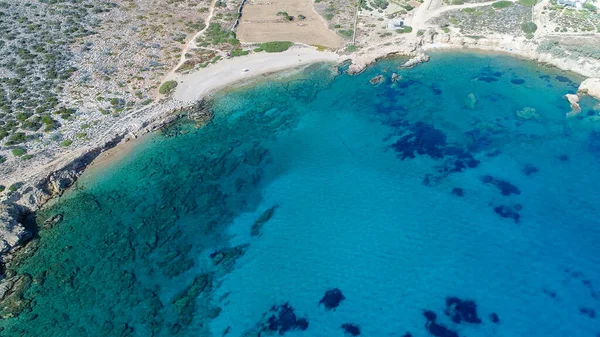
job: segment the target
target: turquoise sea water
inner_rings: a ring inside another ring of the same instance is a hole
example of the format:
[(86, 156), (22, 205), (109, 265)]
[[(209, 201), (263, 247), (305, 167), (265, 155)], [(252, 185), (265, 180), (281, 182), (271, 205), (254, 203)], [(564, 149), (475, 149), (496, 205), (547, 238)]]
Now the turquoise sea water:
[[(191, 122), (180, 122), (136, 147), (128, 158), (86, 174), (69, 192), (39, 213), (40, 234), (27, 249), (30, 257), (11, 269), (17, 272), (18, 291), (1, 305), (0, 336), (263, 336), (283, 334), (293, 336), (342, 336), (360, 332), (360, 336), (546, 336), (599, 336), (600, 330), (600, 212), (596, 203), (600, 184), (600, 132), (596, 132), (600, 109), (595, 101), (584, 98), (579, 116), (567, 118), (570, 107), (562, 95), (575, 91), (582, 78), (505, 56), (438, 52), (430, 62), (408, 70), (398, 69), (399, 61), (382, 61), (358, 76), (345, 75), (327, 65), (315, 65), (297, 75), (272, 80), (217, 95), (213, 102), (215, 121), (200, 129)], [(320, 303), (327, 290), (340, 289), (344, 300)], [(381, 73), (385, 81), (373, 86), (368, 80)], [(63, 218), (54, 225), (43, 222), (59, 213)], [(401, 76), (392, 83), (392, 72)]]

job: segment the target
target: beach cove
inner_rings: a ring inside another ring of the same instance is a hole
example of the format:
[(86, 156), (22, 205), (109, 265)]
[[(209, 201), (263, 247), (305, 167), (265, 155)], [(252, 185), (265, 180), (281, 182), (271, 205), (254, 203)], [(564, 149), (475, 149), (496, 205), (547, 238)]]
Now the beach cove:
[[(582, 112), (574, 118), (565, 118), (571, 107), (562, 95), (576, 91), (583, 77), (504, 56), (435, 52), (430, 62), (411, 69), (399, 69), (400, 61), (382, 60), (359, 75), (350, 76), (325, 64), (312, 65), (299, 72), (213, 94), (209, 105), (214, 117), (210, 122), (181, 119), (129, 149), (129, 156), (88, 171), (64, 194), (38, 212), (39, 235), (20, 252), (6, 272), (12, 281), (10, 294), (2, 302), (2, 336), (231, 336), (275, 334), (341, 336), (357, 327), (363, 335), (427, 336), (440, 331), (466, 336), (525, 335), (561, 336), (567, 334), (596, 336), (600, 283), (598, 271), (598, 211), (593, 202), (598, 183), (589, 177), (598, 165), (597, 100), (581, 99)], [(475, 318), (455, 303), (476, 303)], [(331, 302), (325, 294), (337, 288), (343, 296)], [(382, 74), (378, 85), (369, 81)]]

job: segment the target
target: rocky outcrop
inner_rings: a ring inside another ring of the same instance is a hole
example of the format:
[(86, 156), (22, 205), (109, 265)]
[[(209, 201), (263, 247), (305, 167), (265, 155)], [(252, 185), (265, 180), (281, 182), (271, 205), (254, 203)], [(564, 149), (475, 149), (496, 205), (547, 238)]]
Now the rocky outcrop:
[(422, 63), (429, 61), (430, 57), (425, 53), (421, 52), (416, 55), (406, 62), (400, 67), (405, 68), (409, 68)]
[(581, 83), (578, 90), (578, 93), (581, 93), (586, 94), (600, 100), (600, 78), (588, 78)]
[(0, 260), (2, 255), (11, 251), (23, 242), (31, 238), (31, 234), (22, 223), (22, 219), (27, 215), (27, 210), (21, 206), (11, 203), (0, 203)]

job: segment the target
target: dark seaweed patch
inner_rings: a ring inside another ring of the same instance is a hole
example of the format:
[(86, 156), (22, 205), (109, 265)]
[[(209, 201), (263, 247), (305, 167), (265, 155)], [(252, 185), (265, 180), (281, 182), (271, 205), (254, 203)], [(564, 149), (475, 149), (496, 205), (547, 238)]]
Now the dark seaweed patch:
[(520, 219), (520, 214), (517, 212), (521, 209), (520, 205), (512, 206), (501, 205), (494, 208), (494, 212), (496, 213), (503, 218), (508, 218), (512, 219), (517, 223), (518, 223)]
[(521, 85), (525, 83), (525, 80), (516, 78), (514, 79), (512, 79), (511, 82), (512, 84)]
[(487, 83), (496, 82), (499, 80), (495, 77), (491, 76), (484, 76), (482, 77), (478, 77), (477, 80), (482, 81)]
[(458, 335), (455, 331), (451, 330), (443, 325), (435, 323), (436, 322), (427, 322), (426, 327), (427, 331), (432, 335), (438, 337), (458, 337)]
[(428, 322), (434, 322), (437, 318), (437, 314), (434, 312), (430, 310), (424, 310), (423, 313), (424, 317), (426, 318)]
[(341, 325), (341, 328), (344, 329), (345, 333), (352, 336), (356, 336), (360, 335), (360, 328), (358, 325), (349, 323), (346, 323)]
[(588, 146), (590, 151), (600, 153), (600, 132), (594, 131), (590, 133)]
[(337, 308), (340, 304), (345, 298), (345, 297), (342, 293), (338, 288), (335, 288), (328, 290), (323, 297), (319, 302), (319, 304), (323, 304), (327, 310), (333, 309)]
[(457, 195), (455, 196), (463, 197), (464, 195), (464, 190), (461, 188), (456, 187), (452, 189), (452, 194)]
[(406, 332), (403, 336), (402, 334), (402, 337), (412, 337), (412, 334), (410, 332)]
[(593, 116), (597, 114), (596, 113), (594, 110), (590, 109), (587, 111), (587, 115), (589, 116)]
[(557, 294), (556, 291), (555, 291), (548, 289), (543, 289), (543, 293), (548, 296), (552, 298), (556, 298)]
[(579, 309), (580, 314), (584, 315), (590, 318), (594, 318), (596, 317), (596, 313), (594, 309), (584, 307)]
[(275, 306), (271, 308), (271, 312), (274, 312), (267, 321), (268, 325), (268, 330), (273, 331), (278, 331), (281, 336), (288, 331), (293, 330), (306, 330), (308, 327), (308, 321), (304, 318), (297, 318), (292, 307), (287, 303), (280, 306)]
[(431, 88), (434, 95), (440, 95), (444, 92), (442, 90), (436, 87), (433, 87)]
[(445, 314), (451, 318), (453, 322), (459, 324), (464, 321), (465, 322), (475, 324), (479, 324), (483, 321), (477, 316), (477, 306), (475, 302), (471, 300), (462, 300), (456, 297), (448, 297), (446, 300), (446, 305)]
[(572, 79), (571, 81), (568, 77), (558, 75), (554, 78), (560, 82), (567, 83), (572, 83)]
[(547, 82), (551, 81), (550, 80), (550, 76), (548, 75), (543, 75), (539, 76), (539, 78)]
[(497, 324), (500, 322), (498, 315), (495, 313), (491, 313), (489, 316), (490, 321)]
[(560, 156), (558, 157), (560, 161), (567, 161), (569, 160), (569, 156), (565, 154), (560, 154), (562, 155), (558, 155)]
[(486, 184), (491, 184), (497, 187), (500, 191), (502, 195), (507, 196), (511, 195), (512, 194), (521, 194), (521, 193), (520, 189), (516, 186), (504, 180), (499, 179), (495, 178), (490, 175), (485, 175), (481, 177), (481, 181)]
[(537, 167), (533, 166), (533, 165), (528, 163), (528, 164), (525, 165), (522, 171), (527, 176), (529, 176), (533, 174), (538, 172), (539, 171)]

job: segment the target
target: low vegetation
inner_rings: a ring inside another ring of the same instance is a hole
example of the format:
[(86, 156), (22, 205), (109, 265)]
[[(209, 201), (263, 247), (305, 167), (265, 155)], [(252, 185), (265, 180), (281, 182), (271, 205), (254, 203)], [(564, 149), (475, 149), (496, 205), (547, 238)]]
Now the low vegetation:
[(177, 82), (173, 80), (165, 82), (159, 87), (159, 93), (163, 95), (167, 95), (171, 93), (176, 87), (177, 86)]
[(287, 41), (271, 41), (273, 42), (268, 42), (260, 44), (260, 49), (261, 49), (266, 52), (270, 53), (274, 53), (281, 52), (288, 50), (292, 45), (293, 47), (293, 42)]
[(510, 1), (498, 1), (494, 3), (493, 2), (492, 7), (499, 9), (510, 7), (513, 3)]

